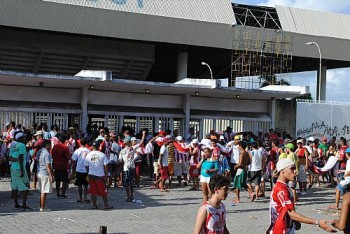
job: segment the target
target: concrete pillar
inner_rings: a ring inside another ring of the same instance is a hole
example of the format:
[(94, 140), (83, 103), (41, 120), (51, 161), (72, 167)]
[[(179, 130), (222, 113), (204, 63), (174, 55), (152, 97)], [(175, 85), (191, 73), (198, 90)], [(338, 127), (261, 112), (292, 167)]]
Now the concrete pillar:
[(316, 95), (316, 99), (318, 98), (319, 84), (320, 84), (320, 100), (323, 101), (326, 99), (326, 86), (327, 70), (327, 66), (322, 66), (321, 69), (321, 84), (318, 82), (320, 82), (320, 69), (317, 70), (317, 78)]
[(177, 64), (177, 75), (176, 80), (179, 81), (185, 78), (187, 78), (188, 68), (188, 52), (184, 51), (180, 51), (179, 53), (178, 51)]
[(269, 109), (269, 114), (271, 118), (271, 128), (275, 129), (276, 121), (276, 101), (274, 97), (272, 97), (270, 102)]
[(80, 102), (82, 110), (82, 111), (81, 130), (84, 132), (86, 131), (86, 129), (88, 122), (88, 111), (87, 107), (88, 103), (88, 87), (82, 87), (81, 90), (80, 95), (81, 93)]
[(183, 96), (183, 108), (185, 115), (185, 129), (184, 136), (185, 136), (189, 133), (190, 123), (190, 101), (191, 97), (189, 93), (188, 93)]

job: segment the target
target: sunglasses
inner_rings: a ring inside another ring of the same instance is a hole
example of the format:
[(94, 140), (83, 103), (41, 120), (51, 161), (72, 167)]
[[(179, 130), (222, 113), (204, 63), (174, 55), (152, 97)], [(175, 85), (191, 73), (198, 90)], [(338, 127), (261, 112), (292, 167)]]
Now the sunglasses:
[(288, 168), (292, 170), (294, 170), (292, 171), (296, 170), (296, 167), (294, 166)]

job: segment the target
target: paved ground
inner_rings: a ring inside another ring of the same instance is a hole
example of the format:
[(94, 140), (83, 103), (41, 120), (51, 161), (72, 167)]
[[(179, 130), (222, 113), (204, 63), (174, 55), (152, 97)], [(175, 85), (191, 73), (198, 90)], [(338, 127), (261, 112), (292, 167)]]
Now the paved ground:
[[(33, 195), (29, 196), (29, 205), (35, 209), (29, 213), (13, 209), (13, 201), (10, 197), (10, 188), (8, 180), (2, 179), (0, 183), (0, 233), (97, 233), (100, 225), (108, 226), (108, 233), (118, 233), (122, 234), (131, 233), (192, 233), (197, 211), (201, 202), (201, 192), (195, 191), (188, 191), (189, 187), (174, 188), (168, 193), (162, 193), (146, 185), (136, 190), (135, 198), (141, 200), (142, 204), (125, 202), (125, 193), (123, 188), (111, 188), (109, 192), (110, 203), (115, 207), (109, 211), (97, 210), (91, 210), (91, 204), (83, 204), (77, 203), (77, 187), (70, 187), (67, 194), (68, 198), (64, 200), (56, 198), (55, 193), (49, 196), (47, 202), (47, 207), (52, 209), (52, 212), (42, 213), (38, 212), (39, 191), (32, 191)], [(233, 206), (229, 204), (233, 197), (231, 193), (225, 202), (227, 209), (227, 226), (231, 233), (265, 233), (269, 220), (269, 198), (251, 204), (247, 197), (247, 192), (242, 193), (242, 203)], [(309, 196), (301, 198), (296, 211), (318, 219), (332, 219), (338, 217), (337, 213), (326, 209), (333, 201), (334, 189), (315, 188), (309, 191)], [(297, 233), (326, 233), (318, 228), (310, 225), (302, 225), (302, 230)], [(101, 208), (102, 201), (98, 200)]]

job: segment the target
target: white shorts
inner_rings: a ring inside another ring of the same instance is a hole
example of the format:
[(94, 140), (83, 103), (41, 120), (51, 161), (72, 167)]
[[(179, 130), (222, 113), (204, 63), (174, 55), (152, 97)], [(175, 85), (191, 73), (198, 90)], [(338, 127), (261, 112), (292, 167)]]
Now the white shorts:
[(45, 175), (38, 174), (38, 176), (37, 174), (39, 187), (41, 193), (52, 193), (52, 184), (50, 180), (49, 181), (49, 176)]
[(184, 174), (188, 174), (189, 170), (189, 163), (185, 162), (180, 162), (182, 163), (177, 162), (174, 162), (174, 175), (176, 176), (180, 176)]
[(210, 177), (208, 177), (200, 176), (200, 182), (203, 183), (208, 183), (208, 185), (210, 181)]

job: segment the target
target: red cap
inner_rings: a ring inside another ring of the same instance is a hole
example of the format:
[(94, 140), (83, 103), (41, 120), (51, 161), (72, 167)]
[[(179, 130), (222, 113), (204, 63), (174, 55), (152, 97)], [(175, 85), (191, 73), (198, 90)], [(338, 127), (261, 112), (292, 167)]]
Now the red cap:
[(167, 134), (163, 131), (161, 131), (157, 134), (160, 135), (165, 136)]
[(323, 141), (327, 141), (327, 137), (325, 136), (323, 136), (321, 140)]

